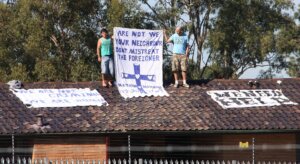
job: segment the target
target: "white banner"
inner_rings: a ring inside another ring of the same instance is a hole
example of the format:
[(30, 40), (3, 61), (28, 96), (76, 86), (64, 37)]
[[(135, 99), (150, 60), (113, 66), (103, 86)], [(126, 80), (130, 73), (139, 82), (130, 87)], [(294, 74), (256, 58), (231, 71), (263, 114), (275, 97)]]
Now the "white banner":
[(298, 104), (291, 101), (285, 96), (283, 94), (280, 90), (262, 89), (258, 90), (219, 90), (207, 91), (207, 94), (223, 108), (241, 108), (250, 107), (269, 106), (290, 105), (298, 105)]
[(162, 54), (163, 50), (163, 30), (146, 30), (138, 29), (118, 28), (114, 28), (114, 44), (116, 76), (116, 80), (119, 91), (121, 95), (125, 98), (137, 97), (142, 96), (168, 96), (168, 93), (163, 89), (162, 68), (163, 58)]
[(27, 89), (29, 90), (23, 89), (14, 89), (12, 90), (15, 95), (28, 107), (30, 108), (53, 107), (63, 107), (84, 106), (98, 106), (107, 105), (107, 103), (104, 99), (98, 92), (97, 90), (91, 90), (88, 88), (81, 89), (71, 88), (68, 88), (64, 89)]

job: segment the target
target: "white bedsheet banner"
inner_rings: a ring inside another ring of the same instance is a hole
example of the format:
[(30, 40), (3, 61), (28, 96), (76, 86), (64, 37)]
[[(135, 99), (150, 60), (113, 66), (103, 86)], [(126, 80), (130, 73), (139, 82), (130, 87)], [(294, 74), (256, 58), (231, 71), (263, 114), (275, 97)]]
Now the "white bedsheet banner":
[(163, 30), (146, 30), (138, 29), (118, 28), (114, 28), (114, 47), (115, 57), (116, 79), (118, 89), (121, 95), (125, 98), (149, 96), (168, 96), (168, 94), (163, 87), (162, 70), (163, 58), (162, 54), (163, 50)]
[(23, 89), (13, 89), (12, 91), (26, 106), (30, 108), (53, 107), (63, 107), (84, 106), (98, 106), (107, 105), (107, 103), (103, 97), (101, 96), (97, 90), (91, 90), (88, 88), (79, 89), (75, 88), (68, 88), (66, 89), (27, 89), (29, 90)]
[(252, 107), (269, 106), (290, 105), (297, 105), (299, 104), (291, 101), (283, 94), (281, 90), (263, 89), (258, 89), (256, 90), (217, 90), (207, 91), (207, 94), (211, 96), (212, 99), (218, 103), (221, 107), (225, 109), (228, 108), (241, 108)]

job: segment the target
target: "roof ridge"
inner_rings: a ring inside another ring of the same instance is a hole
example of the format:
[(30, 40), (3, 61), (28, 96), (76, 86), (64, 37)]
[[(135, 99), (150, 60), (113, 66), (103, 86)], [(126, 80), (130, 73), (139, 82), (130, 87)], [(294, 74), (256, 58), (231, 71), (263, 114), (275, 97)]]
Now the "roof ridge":
[[(264, 81), (284, 80), (300, 80), (300, 77), (295, 77), (297, 78), (281, 78), (263, 79), (204, 79), (190, 80), (187, 81), (191, 82), (201, 82), (218, 81), (226, 81), (224, 82), (233, 81), (247, 81), (251, 80)], [(75, 82), (69, 81), (53, 81), (49, 82), (45, 81), (25, 82), (22, 81), (23, 84), (43, 84), (47, 83), (52, 84), (83, 84), (92, 83), (96, 83), (98, 82), (100, 85), (100, 81), (74, 81)], [(170, 80), (164, 80), (164, 83), (173, 82)], [(2, 84), (6, 84), (6, 82), (0, 82), (0, 86)]]

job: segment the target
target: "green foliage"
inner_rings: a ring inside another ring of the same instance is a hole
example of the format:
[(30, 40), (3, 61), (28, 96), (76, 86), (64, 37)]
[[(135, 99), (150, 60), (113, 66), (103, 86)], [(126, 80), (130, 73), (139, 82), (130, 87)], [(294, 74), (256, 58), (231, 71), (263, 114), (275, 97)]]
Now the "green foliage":
[[(205, 72), (204, 73), (204, 77), (207, 79), (222, 79), (226, 77), (231, 76), (233, 72), (233, 69), (230, 67), (221, 67), (217, 64), (215, 63), (207, 67)], [(234, 79), (238, 78), (233, 76), (232, 78)]]
[(294, 25), (293, 26), (289, 26), (286, 28), (281, 29), (281, 30), (277, 37), (277, 51), (280, 53), (291, 53), (300, 50), (300, 43), (299, 45), (300, 37), (300, 26)]
[(29, 81), (30, 76), (30, 72), (27, 71), (26, 66), (21, 64), (18, 64), (16, 65), (11, 68), (11, 73), (7, 79), (11, 80), (13, 79), (17, 79), (23, 81)]
[[(163, 1), (136, 0), (123, 2), (118, 0), (91, 0), (87, 1), (79, 0), (53, 0), (49, 1), (33, 0), (17, 0), (14, 5), (8, 6), (4, 3), (0, 3), (0, 80), (5, 81), (16, 79), (27, 81), (88, 81), (98, 79), (99, 75), (99, 66), (96, 60), (96, 54), (97, 34), (100, 28), (107, 27), (111, 33), (114, 27), (120, 27), (154, 29), (161, 28), (167, 29), (168, 34), (173, 33), (176, 26), (180, 25), (186, 28), (193, 47), (188, 73), (189, 79), (210, 78), (237, 78), (244, 73), (247, 69), (255, 67), (263, 63), (271, 66), (271, 70), (279, 70), (285, 68), (291, 76), (299, 77), (300, 63), (300, 26), (294, 22), (300, 20), (300, 9), (295, 15), (294, 20), (282, 12), (292, 8), (291, 2), (284, 0), (201, 0), (179, 1), (175, 0)], [(164, 49), (164, 80), (170, 80), (172, 76), (170, 61), (170, 52), (165, 44)], [(205, 48), (209, 51), (208, 63), (200, 70)]]
[(10, 80), (8, 76), (7, 72), (5, 72), (5, 71), (1, 69), (0, 71), (0, 75), (1, 79), (0, 78), (1, 81), (5, 81), (6, 82)]
[(122, 27), (124, 24), (124, 17), (126, 8), (125, 3), (122, 3), (118, 0), (111, 0), (109, 5), (107, 13), (109, 22), (108, 29), (111, 31), (113, 31), (113, 28), (116, 27)]
[(188, 79), (195, 80), (200, 79), (201, 77), (201, 70), (199, 70), (196, 62), (195, 62), (191, 59), (189, 59), (188, 66), (187, 75)]
[(86, 63), (82, 60), (78, 60), (72, 65), (71, 80), (74, 81), (87, 81), (94, 80), (98, 79), (100, 74), (99, 73), (99, 67), (98, 69), (97, 65), (93, 65), (90, 63)]
[(282, 10), (292, 7), (291, 3), (287, 1), (276, 1), (266, 0), (268, 1), (256, 0), (249, 1), (243, 0), (244, 1), (227, 0), (220, 9), (219, 13), (213, 25), (214, 25), (209, 34), (209, 38), (207, 45), (212, 55), (212, 59), (213, 67), (219, 67), (221, 72), (217, 71), (225, 78), (237, 78), (243, 74), (247, 69), (255, 67), (260, 64), (271, 59), (268, 58), (271, 53), (276, 53), (276, 32), (284, 25), (293, 23), (291, 19), (283, 14), (282, 15)]
[[(23, 80), (30, 81), (52, 81), (56, 80), (69, 81), (74, 79), (72, 77), (76, 74), (72, 69), (72, 64), (82, 59), (91, 60), (95, 60), (95, 50), (97, 39), (96, 35), (97, 21), (93, 18), (97, 16), (100, 7), (98, 1), (94, 0), (89, 1), (73, 0), (60, 1), (58, 0), (49, 1), (31, 0), (18, 0), (15, 5), (9, 7), (1, 3), (1, 15), (4, 14), (8, 16), (0, 18), (5, 22), (1, 31), (1, 36), (0, 58), (3, 59), (0, 65), (0, 70), (9, 74), (9, 78), (21, 78), (21, 73), (28, 76)], [(20, 63), (22, 67), (13, 68)], [(87, 79), (91, 80), (91, 76)]]
[(56, 75), (58, 74), (55, 65), (49, 60), (38, 60), (35, 65), (35, 68), (34, 73), (36, 76), (37, 81), (55, 81), (59, 80)]
[[(286, 60), (284, 61), (286, 65), (282, 68), (286, 68), (288, 74), (293, 77), (300, 77), (300, 25), (295, 23), (295, 24), (288, 25), (282, 28), (276, 38), (277, 42), (276, 46), (278, 53), (279, 53), (281, 58), (285, 58)], [(298, 6), (298, 12), (296, 12), (294, 18), (296, 21), (300, 21), (300, 16), (299, 18), (300, 12), (300, 6)]]
[(146, 12), (141, 9), (140, 3), (136, 0), (126, 1), (126, 3), (123, 2), (118, 0), (112, 0), (110, 1), (106, 1), (102, 4), (106, 7), (102, 10), (103, 13), (102, 18), (99, 19), (99, 21), (101, 28), (106, 27), (112, 34), (114, 26), (115, 27), (137, 28), (146, 29), (152, 28), (154, 27), (153, 23), (145, 19), (145, 16)]
[(294, 57), (290, 59), (290, 61), (288, 67), (288, 74), (293, 77), (300, 77), (300, 58), (299, 56), (296, 58)]
[(278, 40), (277, 45), (277, 49), (281, 56), (281, 57), (287, 59), (285, 60), (286, 66), (283, 68), (286, 68), (289, 75), (293, 77), (300, 77), (300, 26), (298, 25), (292, 25), (294, 26), (290, 26), (287, 28), (282, 29), (278, 35), (277, 40)]
[(170, 57), (166, 57), (166, 55), (163, 63), (163, 80), (166, 81), (171, 81), (172, 79), (172, 72), (171, 63), (171, 59)]

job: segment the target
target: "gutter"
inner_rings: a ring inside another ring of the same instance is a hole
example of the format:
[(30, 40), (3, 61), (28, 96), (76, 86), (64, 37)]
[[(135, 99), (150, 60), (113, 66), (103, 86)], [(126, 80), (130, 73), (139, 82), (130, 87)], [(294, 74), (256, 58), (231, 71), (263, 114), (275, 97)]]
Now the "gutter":
[[(199, 135), (220, 134), (265, 134), (286, 133), (300, 133), (300, 130), (297, 130), (289, 129), (287, 130), (215, 130), (195, 131), (116, 131), (88, 132), (69, 132), (49, 133), (14, 133), (14, 137), (25, 136), (63, 136), (70, 135), (68, 136), (75, 135), (152, 135), (177, 135), (182, 136), (195, 135)], [(0, 135), (0, 137), (7, 137), (12, 135), (10, 134), (6, 134), (4, 135)]]

